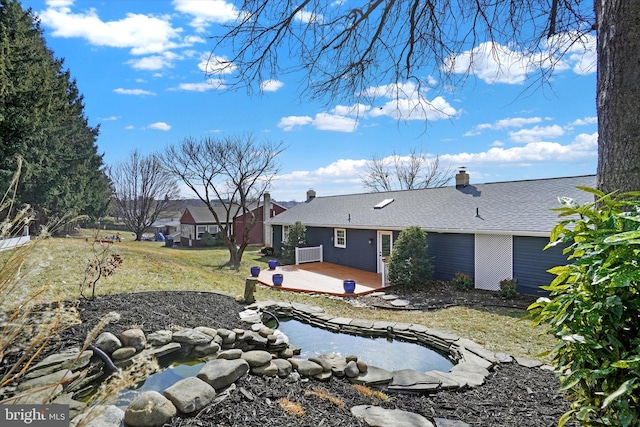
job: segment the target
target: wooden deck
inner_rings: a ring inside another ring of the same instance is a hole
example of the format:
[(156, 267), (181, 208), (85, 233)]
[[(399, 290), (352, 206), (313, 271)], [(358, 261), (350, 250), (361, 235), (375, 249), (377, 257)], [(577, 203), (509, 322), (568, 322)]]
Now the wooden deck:
[[(275, 288), (290, 291), (319, 293), (343, 296), (355, 296), (362, 295), (382, 289), (381, 275), (374, 273), (324, 262), (316, 262), (297, 265), (279, 266), (274, 270), (262, 270), (257, 278), (260, 284)], [(354, 293), (346, 294), (343, 288), (343, 279), (352, 279), (356, 281), (356, 287)], [(283, 274), (283, 282), (281, 286), (274, 286), (272, 279), (274, 272)]]

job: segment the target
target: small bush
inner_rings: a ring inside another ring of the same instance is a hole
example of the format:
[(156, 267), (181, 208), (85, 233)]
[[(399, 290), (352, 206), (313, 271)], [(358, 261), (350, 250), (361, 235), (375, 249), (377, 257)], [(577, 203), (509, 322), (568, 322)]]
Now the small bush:
[(202, 243), (206, 247), (220, 247), (225, 245), (222, 233), (217, 233), (214, 235), (208, 232), (204, 232), (201, 238)]
[(286, 240), (283, 244), (282, 254), (285, 261), (290, 264), (295, 264), (295, 251), (296, 247), (304, 247), (306, 244), (306, 228), (299, 221), (289, 228), (289, 232)]
[(260, 250), (260, 251), (262, 255), (267, 256), (273, 256), (275, 252), (274, 248), (272, 247), (265, 247)]
[(453, 285), (460, 291), (467, 291), (473, 289), (474, 285), (473, 279), (469, 275), (459, 272), (457, 272), (452, 280)]
[(431, 280), (433, 267), (431, 259), (428, 255), (426, 239), (426, 234), (423, 230), (416, 226), (412, 226), (402, 231), (399, 236), (394, 246), (389, 267), (389, 279), (392, 284), (403, 286), (417, 286), (426, 284)]
[(515, 298), (518, 295), (517, 290), (517, 283), (512, 279), (505, 279), (500, 281), (500, 288), (498, 293), (502, 298), (509, 299)]

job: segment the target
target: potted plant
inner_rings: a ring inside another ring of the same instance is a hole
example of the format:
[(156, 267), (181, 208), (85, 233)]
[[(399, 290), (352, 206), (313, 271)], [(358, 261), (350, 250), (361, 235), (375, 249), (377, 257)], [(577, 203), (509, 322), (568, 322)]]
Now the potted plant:
[(254, 277), (258, 277), (260, 272), (260, 267), (258, 266), (253, 266), (250, 268), (251, 276)]
[(276, 267), (278, 263), (278, 261), (272, 259), (268, 261), (268, 264), (269, 270), (275, 270)]
[(273, 286), (281, 286), (283, 282), (283, 274), (279, 273), (276, 273), (272, 275)]
[(345, 293), (352, 293), (355, 291), (356, 281), (352, 279), (347, 279), (343, 280), (343, 286)]

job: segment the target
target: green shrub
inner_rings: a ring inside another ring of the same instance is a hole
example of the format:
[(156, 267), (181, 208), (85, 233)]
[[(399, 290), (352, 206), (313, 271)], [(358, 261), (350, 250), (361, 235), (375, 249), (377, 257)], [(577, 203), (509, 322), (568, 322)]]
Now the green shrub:
[(204, 232), (201, 237), (202, 244), (206, 247), (220, 247), (225, 245), (222, 233), (217, 233), (213, 235), (208, 232)]
[(270, 256), (274, 255), (275, 251), (273, 247), (262, 247), (260, 251), (262, 255), (266, 256)]
[(509, 299), (515, 298), (517, 295), (517, 283), (512, 279), (504, 279), (499, 282), (499, 288), (498, 293), (502, 298)]
[(618, 195), (606, 195), (598, 190), (581, 188), (597, 196), (596, 202), (580, 205), (570, 199), (561, 199), (562, 206), (556, 209), (564, 219), (552, 230), (550, 246), (565, 244), (569, 263), (549, 270), (556, 276), (550, 285), (542, 288), (550, 292), (550, 298), (541, 298), (528, 308), (534, 324), (548, 324), (550, 333), (559, 339), (551, 354), (554, 362), (561, 375), (561, 389), (571, 393), (571, 409), (560, 418), (559, 427), (572, 419), (583, 425), (594, 426), (636, 426), (640, 417), (640, 299), (640, 192), (627, 193)]
[(473, 279), (469, 275), (459, 272), (457, 272), (452, 280), (452, 284), (460, 291), (467, 291), (473, 289), (474, 285)]
[(426, 238), (427, 234), (423, 230), (416, 226), (412, 226), (402, 231), (394, 245), (389, 268), (389, 279), (392, 284), (403, 286), (416, 286), (428, 283), (432, 277), (432, 263), (428, 253)]
[(303, 226), (301, 222), (297, 221), (294, 225), (289, 227), (289, 230), (286, 241), (283, 243), (282, 254), (285, 261), (290, 264), (295, 264), (295, 247), (302, 247), (306, 245), (306, 227)]

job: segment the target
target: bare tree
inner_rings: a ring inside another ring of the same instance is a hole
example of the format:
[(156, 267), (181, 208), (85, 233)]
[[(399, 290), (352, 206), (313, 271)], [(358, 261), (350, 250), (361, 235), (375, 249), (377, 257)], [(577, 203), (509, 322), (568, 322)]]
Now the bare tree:
[[(184, 182), (200, 200), (204, 202), (214, 217), (229, 252), (229, 264), (238, 269), (243, 253), (249, 242), (249, 234), (256, 220), (252, 210), (270, 186), (272, 178), (279, 172), (280, 168), (277, 162), (277, 156), (284, 150), (283, 143), (275, 143), (265, 140), (260, 141), (250, 134), (219, 139), (207, 137), (198, 141), (191, 138), (185, 138), (181, 143), (168, 147), (163, 154), (163, 163), (166, 170)], [(243, 221), (243, 227), (240, 231), (233, 228), (233, 218), (242, 215), (249, 220)], [(223, 206), (224, 215), (219, 215), (216, 206)]]
[(406, 190), (445, 186), (454, 177), (455, 171), (450, 167), (443, 169), (440, 165), (440, 161), (438, 156), (432, 159), (422, 153), (418, 153), (413, 148), (407, 156), (401, 156), (395, 153), (391, 157), (381, 158), (374, 155), (372, 159), (365, 164), (361, 179), (365, 187), (373, 192), (380, 192), (398, 190)]
[(116, 206), (116, 210), (128, 229), (136, 235), (136, 240), (141, 240), (142, 236), (169, 206), (172, 200), (179, 198), (180, 194), (176, 180), (163, 169), (160, 160), (157, 155), (143, 156), (135, 149), (128, 159), (108, 169), (108, 174), (113, 186), (112, 199)]
[[(249, 87), (288, 71), (305, 72), (308, 92), (314, 98), (367, 100), (380, 93), (369, 88), (387, 87), (399, 99), (404, 90), (434, 89), (429, 75), (439, 76), (443, 87), (449, 88), (472, 72), (475, 62), (490, 56), (503, 59), (497, 74), (508, 73), (513, 63), (508, 46), (515, 46), (523, 53), (517, 61), (529, 60), (523, 67), (537, 75), (540, 82), (547, 83), (557, 65), (566, 66), (565, 55), (578, 55), (577, 46), (587, 45), (597, 38), (597, 101), (599, 132), (598, 186), (603, 192), (639, 190), (640, 183), (640, 123), (636, 116), (640, 102), (640, 72), (636, 54), (640, 48), (640, 2), (627, 0), (450, 0), (372, 0), (359, 2), (357, 8), (348, 3), (319, 0), (244, 0), (239, 18), (217, 42), (213, 51), (230, 47), (232, 54), (226, 65), (239, 69), (237, 84)], [(438, 107), (421, 96), (414, 108), (429, 110)], [(289, 64), (292, 57), (298, 60), (297, 66)], [(286, 58), (286, 66), (280, 60), (280, 55)]]

